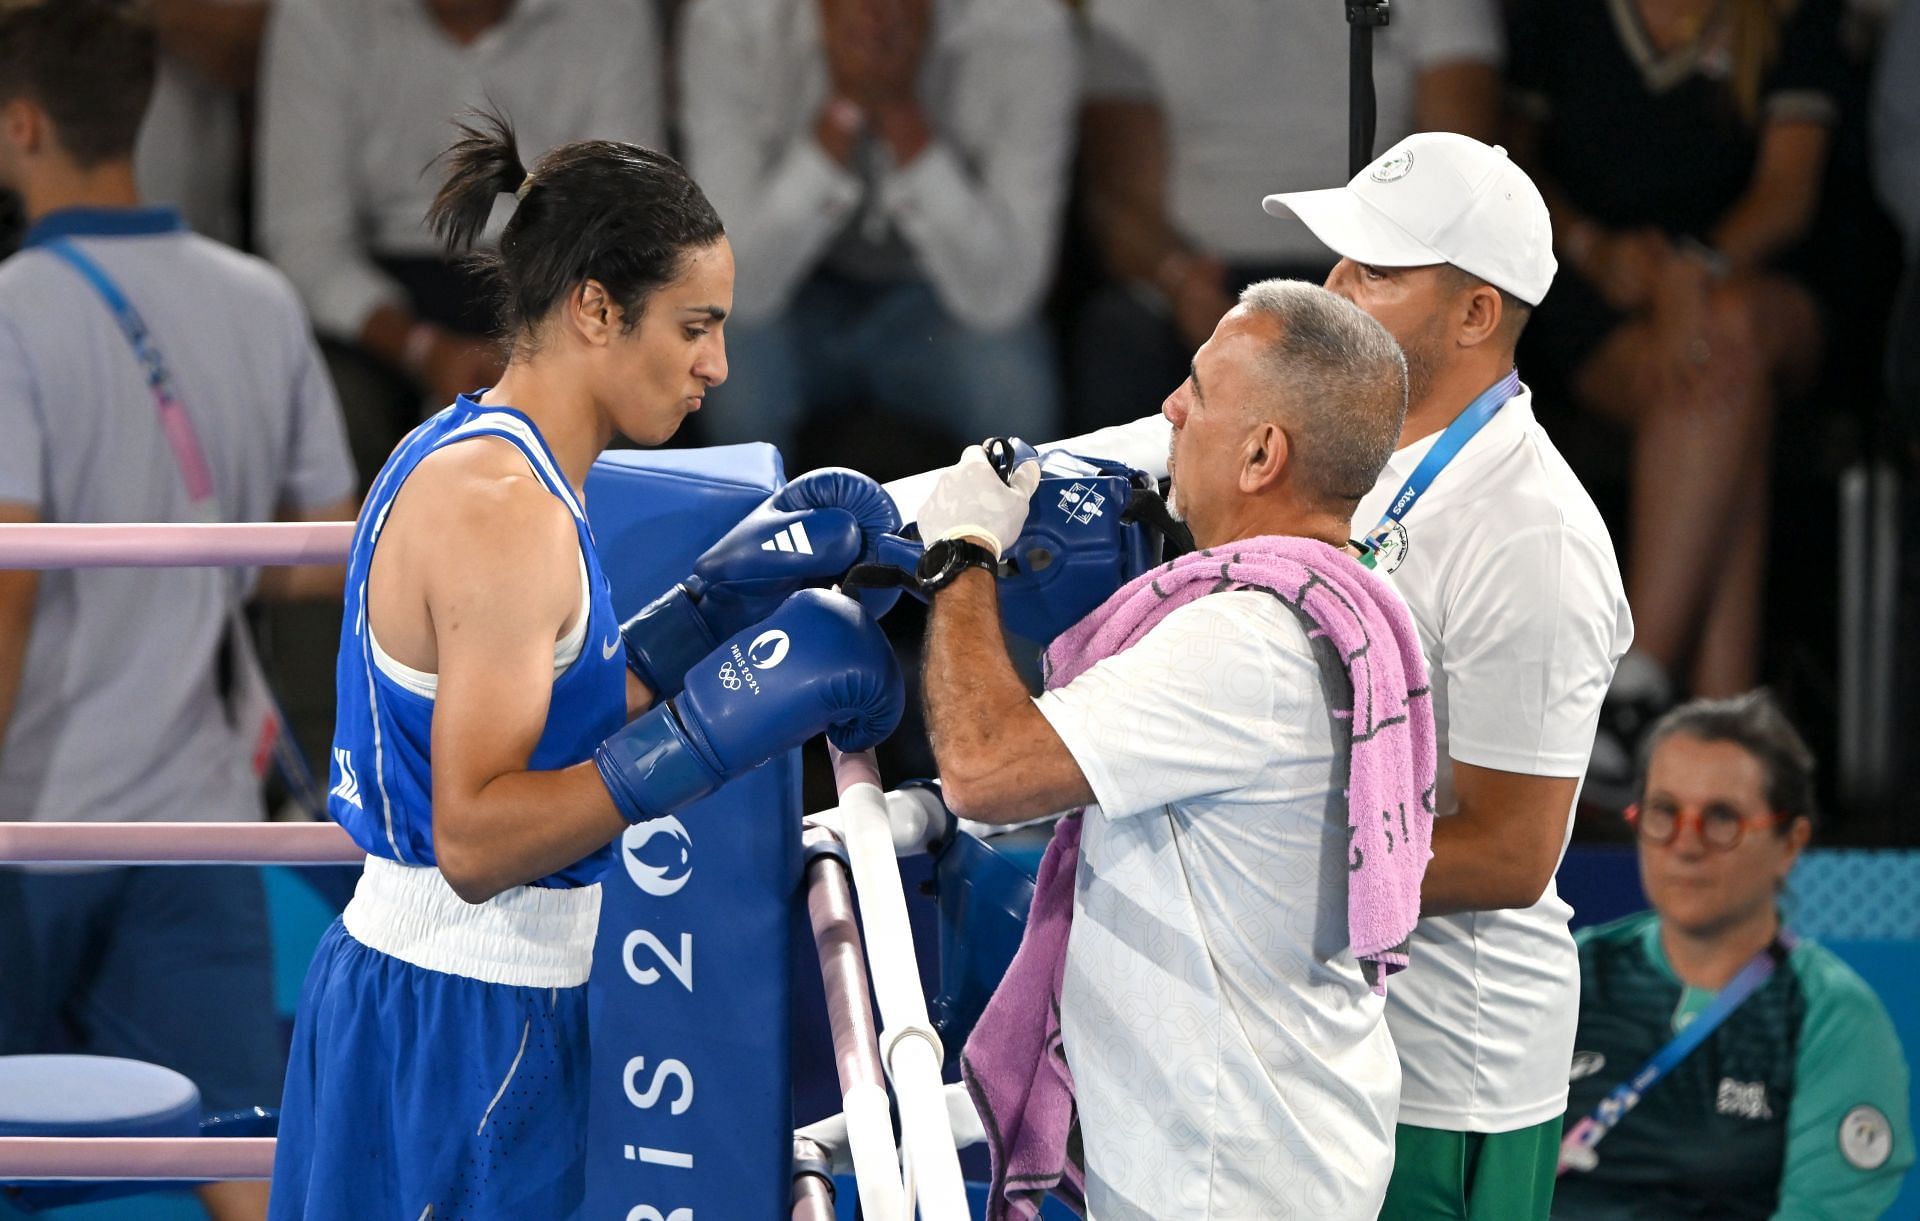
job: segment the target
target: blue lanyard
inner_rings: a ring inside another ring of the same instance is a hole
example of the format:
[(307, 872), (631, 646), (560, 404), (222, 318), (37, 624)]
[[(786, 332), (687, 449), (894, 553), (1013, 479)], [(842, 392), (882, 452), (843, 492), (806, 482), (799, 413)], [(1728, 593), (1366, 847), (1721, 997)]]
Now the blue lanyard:
[(1572, 1128), (1563, 1141), (1559, 1170), (1590, 1169), (1597, 1159), (1589, 1152), (1637, 1104), (1647, 1092), (1700, 1045), (1745, 1001), (1760, 989), (1797, 945), (1797, 936), (1783, 927), (1769, 945), (1756, 954), (1697, 1017), (1657, 1052), (1638, 1071), (1613, 1089), (1591, 1114)]
[(1402, 521), (1439, 474), (1520, 389), (1517, 369), (1510, 369), (1506, 376), (1476, 397), (1439, 437), (1390, 502), (1379, 523), (1360, 543), (1363, 549), (1362, 562), (1371, 568), (1382, 541), (1392, 526)]
[(172, 450), (191, 502), (203, 512), (211, 512), (213, 492), (210, 468), (192, 422), (176, 393), (170, 374), (151, 333), (140, 314), (104, 269), (69, 239), (59, 238), (47, 242), (45, 248), (67, 263), (89, 282), (113, 315), (143, 371), (156, 406), (158, 420)]

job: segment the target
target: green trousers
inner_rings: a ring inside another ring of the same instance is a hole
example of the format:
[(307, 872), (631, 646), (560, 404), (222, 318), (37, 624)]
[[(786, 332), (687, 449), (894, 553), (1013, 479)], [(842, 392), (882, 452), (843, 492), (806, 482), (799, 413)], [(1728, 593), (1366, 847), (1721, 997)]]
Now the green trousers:
[(1449, 1131), (1402, 1124), (1396, 1128), (1396, 1163), (1380, 1215), (1381, 1221), (1547, 1221), (1551, 1207), (1563, 1121), (1558, 1117), (1533, 1126), (1496, 1134)]

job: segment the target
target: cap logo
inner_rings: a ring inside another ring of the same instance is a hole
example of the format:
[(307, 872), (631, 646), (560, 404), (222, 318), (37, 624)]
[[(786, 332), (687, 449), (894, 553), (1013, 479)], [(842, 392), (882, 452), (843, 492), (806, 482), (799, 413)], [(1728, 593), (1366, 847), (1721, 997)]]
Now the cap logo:
[(1411, 170), (1414, 163), (1414, 155), (1409, 149), (1383, 158), (1375, 165), (1369, 175), (1374, 182), (1389, 183), (1403, 179)]

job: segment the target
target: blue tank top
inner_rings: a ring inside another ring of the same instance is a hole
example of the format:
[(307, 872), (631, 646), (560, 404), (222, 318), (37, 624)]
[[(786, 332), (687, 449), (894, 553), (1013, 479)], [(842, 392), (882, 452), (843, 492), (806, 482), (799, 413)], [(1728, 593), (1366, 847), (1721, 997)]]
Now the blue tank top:
[[(588, 621), (579, 656), (553, 682), (546, 725), (529, 761), (529, 770), (555, 770), (582, 762), (626, 720), (626, 662), (608, 586), (582, 505), (532, 422), (518, 411), (477, 404), (464, 396), (420, 425), (401, 442), (375, 479), (357, 521), (348, 564), (342, 630), (336, 669), (337, 717), (329, 775), (329, 813), (367, 853), (411, 865), (434, 866), (431, 809), (431, 726), (434, 698), (399, 683), (377, 665), (367, 617), (367, 579), (373, 553), (394, 497), (420, 461), (439, 448), (477, 436), (497, 436), (520, 449), (541, 481), (572, 513), (588, 579)], [(611, 845), (533, 884), (564, 889), (597, 881), (611, 858)]]

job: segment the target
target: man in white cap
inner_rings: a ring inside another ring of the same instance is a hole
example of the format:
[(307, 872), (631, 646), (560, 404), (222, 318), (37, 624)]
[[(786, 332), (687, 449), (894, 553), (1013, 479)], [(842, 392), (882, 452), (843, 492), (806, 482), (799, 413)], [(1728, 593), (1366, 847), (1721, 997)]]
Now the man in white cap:
[(1267, 196), (1268, 213), (1296, 217), (1341, 257), (1326, 284), (1381, 321), (1401, 344), (1409, 365), (1409, 407), (1398, 448), (1353, 520), (1371, 561), (1391, 577), (1413, 611), (1430, 664), (1441, 753), (1433, 841), (1410, 968), (1388, 994), (1388, 1018), (1404, 1069), (1395, 1166), (1382, 1218), (1546, 1218), (1550, 1206), (1578, 1005), (1578, 958), (1552, 878), (1564, 851), (1603, 696), (1633, 630), (1610, 537), (1595, 506), (1537, 421), (1514, 364), (1516, 339), (1556, 272), (1548, 210), (1536, 186), (1498, 149), (1463, 136), (1430, 132), (1406, 138), (1340, 188)]

